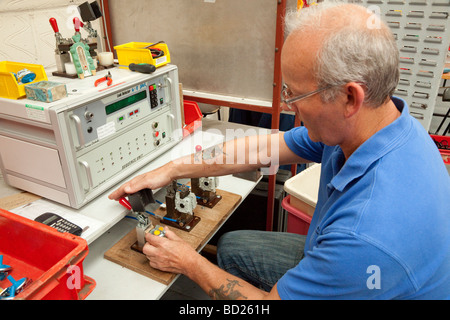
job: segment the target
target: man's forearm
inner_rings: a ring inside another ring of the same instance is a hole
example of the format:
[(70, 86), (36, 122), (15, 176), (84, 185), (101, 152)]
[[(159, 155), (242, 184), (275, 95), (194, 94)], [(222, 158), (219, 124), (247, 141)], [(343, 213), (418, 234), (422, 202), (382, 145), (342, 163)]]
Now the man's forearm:
[(244, 137), (226, 142), (207, 149), (197, 151), (193, 154), (171, 161), (165, 165), (149, 172), (140, 175), (127, 182), (109, 195), (109, 198), (117, 200), (124, 196), (138, 191), (144, 188), (157, 189), (167, 185), (172, 181), (183, 178), (193, 178), (219, 176), (248, 171), (255, 170), (262, 167), (271, 167), (276, 168), (278, 165), (292, 163), (304, 163), (307, 161), (295, 155), (287, 146), (284, 140), (282, 132), (276, 134)]
[(245, 281), (226, 272), (210, 262), (203, 256), (199, 255), (195, 258), (195, 262), (186, 267), (185, 271), (185, 275), (198, 284), (212, 299), (219, 300), (260, 300), (269, 298), (274, 299), (280, 299), (275, 289), (270, 292), (266, 292), (257, 288)]
[(169, 164), (172, 179), (193, 178), (205, 176), (220, 176), (235, 173), (248, 171), (273, 165), (278, 165), (279, 159), (279, 137), (277, 133), (273, 135), (253, 136), (241, 138), (225, 142), (203, 150), (199, 150), (192, 154), (172, 161)]

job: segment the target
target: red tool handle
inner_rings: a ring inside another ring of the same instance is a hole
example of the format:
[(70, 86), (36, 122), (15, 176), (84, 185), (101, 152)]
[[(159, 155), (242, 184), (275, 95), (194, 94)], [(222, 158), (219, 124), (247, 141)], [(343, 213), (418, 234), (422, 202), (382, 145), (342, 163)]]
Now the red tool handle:
[(74, 17), (73, 21), (75, 26), (75, 31), (78, 32), (80, 31), (80, 28), (81, 22), (78, 17)]
[(55, 18), (50, 18), (49, 21), (55, 33), (59, 32), (59, 30), (57, 22)]
[(109, 77), (103, 77), (95, 81), (94, 85), (95, 85), (96, 88), (101, 82), (106, 81), (107, 81), (107, 86), (110, 86), (112, 83), (112, 79)]
[[(97, 79), (94, 83), (95, 88), (96, 87), (102, 82), (106, 79), (104, 78), (99, 78), (101, 79)], [(122, 199), (119, 200), (119, 201), (120, 202)]]
[(123, 206), (129, 210), (132, 210), (132, 208), (129, 202), (126, 198), (121, 198), (120, 200), (119, 198), (119, 203)]
[(76, 20), (74, 19), (78, 19), (79, 22), (81, 27), (85, 26), (84, 25), (82, 21), (81, 21), (76, 17), (73, 18), (73, 21), (74, 25)]

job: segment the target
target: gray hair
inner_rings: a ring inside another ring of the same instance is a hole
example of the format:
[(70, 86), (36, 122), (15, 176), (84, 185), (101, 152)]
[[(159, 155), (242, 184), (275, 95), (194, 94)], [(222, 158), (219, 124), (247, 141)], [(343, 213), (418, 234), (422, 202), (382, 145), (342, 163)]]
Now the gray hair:
[[(331, 102), (343, 88), (338, 86), (350, 82), (358, 82), (364, 86), (366, 94), (365, 103), (374, 107), (381, 105), (392, 96), (399, 81), (399, 54), (396, 42), (389, 28), (377, 17), (365, 8), (368, 16), (353, 14), (351, 8), (361, 11), (361, 7), (340, 2), (324, 2), (303, 9), (299, 12), (288, 12), (285, 18), (286, 29), (287, 33), (302, 32), (313, 32), (318, 35), (323, 34), (324, 39), (317, 55), (314, 71), (319, 87), (337, 86), (321, 93), (321, 97), (324, 102)], [(324, 16), (327, 10), (335, 7), (333, 16), (330, 21), (330, 15)]]

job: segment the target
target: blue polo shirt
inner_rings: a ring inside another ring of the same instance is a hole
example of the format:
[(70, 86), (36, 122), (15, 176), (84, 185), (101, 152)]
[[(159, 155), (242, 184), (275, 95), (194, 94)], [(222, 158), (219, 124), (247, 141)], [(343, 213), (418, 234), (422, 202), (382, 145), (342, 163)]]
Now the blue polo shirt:
[(365, 142), (345, 161), (344, 155), (339, 146), (328, 146), (310, 141), (306, 128), (302, 127), (295, 128), (285, 133), (285, 140), (289, 148), (301, 157), (322, 164), (317, 206), (307, 235), (304, 257), (295, 268), (288, 271), (276, 284), (281, 299), (450, 299), (450, 178), (436, 146), (420, 123), (410, 116), (406, 102), (398, 98), (393, 98), (395, 105), (401, 112), (401, 116), (388, 126), (378, 132)]

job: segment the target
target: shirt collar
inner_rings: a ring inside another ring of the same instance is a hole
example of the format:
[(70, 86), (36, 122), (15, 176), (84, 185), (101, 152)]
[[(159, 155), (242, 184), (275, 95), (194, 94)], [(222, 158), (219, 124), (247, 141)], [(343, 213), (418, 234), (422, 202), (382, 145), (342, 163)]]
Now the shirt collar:
[[(342, 191), (350, 182), (364, 174), (373, 163), (394, 149), (405, 140), (402, 139), (409, 131), (412, 124), (407, 104), (402, 98), (392, 97), (392, 100), (397, 108), (401, 113), (400, 117), (390, 124), (373, 135), (366, 141), (349, 157), (340, 170), (334, 170), (339, 171), (333, 178), (329, 184), (337, 190)], [(342, 165), (343, 153), (340, 147), (336, 145), (332, 161), (338, 161), (342, 164), (337, 163), (333, 163), (333, 167)]]

